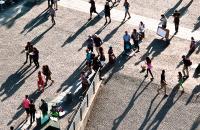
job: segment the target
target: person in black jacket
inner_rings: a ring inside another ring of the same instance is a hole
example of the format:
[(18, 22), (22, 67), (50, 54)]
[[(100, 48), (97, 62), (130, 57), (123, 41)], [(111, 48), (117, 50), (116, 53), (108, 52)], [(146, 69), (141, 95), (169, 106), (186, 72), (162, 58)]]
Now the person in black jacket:
[(29, 107), (30, 105), (30, 123), (33, 124), (31, 123), (35, 121), (35, 114), (36, 110), (35, 105), (32, 99), (31, 99), (30, 103)]
[(178, 31), (180, 19), (180, 11), (179, 13), (176, 9), (174, 13), (174, 15), (173, 13), (175, 27), (175, 33), (179, 32)]
[(89, 3), (91, 4), (90, 11), (90, 18), (87, 20), (91, 20), (92, 18), (92, 13), (96, 13), (99, 17), (99, 14), (96, 10), (95, 1), (94, 0), (90, 0)]
[(27, 63), (30, 51), (31, 46), (31, 42), (27, 42), (27, 45), (25, 47), (26, 59), (24, 63), (25, 65)]
[(34, 64), (35, 64), (36, 68), (39, 68), (39, 61), (38, 63), (39, 57), (39, 50), (38, 52), (37, 48), (34, 47), (33, 50), (33, 56), (32, 56)]
[(109, 23), (111, 23), (110, 10), (109, 2), (106, 2), (104, 10), (105, 12), (105, 17), (106, 21), (104, 25), (108, 24), (107, 23), (107, 16), (109, 19)]
[(42, 98), (41, 101), (42, 103), (40, 107), (39, 107), (42, 112), (43, 117), (44, 116), (48, 114), (48, 105)]

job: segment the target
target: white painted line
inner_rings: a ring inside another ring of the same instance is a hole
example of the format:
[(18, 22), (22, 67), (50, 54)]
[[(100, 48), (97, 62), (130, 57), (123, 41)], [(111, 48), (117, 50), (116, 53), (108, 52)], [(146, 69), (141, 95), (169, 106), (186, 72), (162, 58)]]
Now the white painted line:
[[(156, 32), (157, 30), (158, 25), (160, 17), (158, 17), (158, 20), (152, 19), (153, 18), (148, 18), (143, 16), (132, 14), (131, 15), (132, 18), (125, 23), (127, 23), (131, 25), (138, 26), (140, 21), (142, 21), (145, 23), (146, 27), (146, 29)], [(89, 13), (90, 5), (88, 2), (81, 0), (61, 0), (57, 3), (61, 6), (74, 10), (86, 13)], [(192, 35), (196, 40), (200, 39), (200, 31), (198, 31), (192, 32), (192, 29), (185, 28), (183, 27), (179, 27), (179, 31), (176, 37), (178, 37), (182, 39), (190, 40)], [(111, 17), (113, 20), (121, 22), (124, 17), (124, 11), (122, 10), (118, 10), (114, 8), (111, 11)], [(173, 35), (175, 31), (174, 28), (174, 24), (168, 22), (167, 27), (170, 31), (170, 34)], [(104, 6), (102, 5), (96, 4), (97, 11), (99, 12), (103, 10), (104, 8)], [(132, 32), (132, 29), (128, 30)]]

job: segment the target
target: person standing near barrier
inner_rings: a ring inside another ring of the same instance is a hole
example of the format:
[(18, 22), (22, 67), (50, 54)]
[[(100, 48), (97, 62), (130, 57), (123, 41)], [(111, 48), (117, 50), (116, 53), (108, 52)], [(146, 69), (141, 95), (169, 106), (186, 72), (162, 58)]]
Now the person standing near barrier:
[(123, 21), (125, 21), (127, 14), (129, 15), (128, 19), (132, 18), (131, 17), (130, 12), (129, 14), (129, 9), (130, 5), (127, 0), (124, 1), (125, 15)]
[(152, 70), (152, 66), (151, 59), (148, 57), (146, 57), (147, 71), (147, 75), (146, 73), (145, 78), (148, 77), (148, 74), (149, 72), (152, 78), (151, 79), (152, 81), (154, 79), (153, 75), (151, 71)]
[(89, 3), (91, 4), (90, 11), (90, 18), (88, 20), (89, 22), (92, 18), (92, 13), (96, 13), (99, 17), (99, 14), (96, 10), (95, 1), (94, 0), (90, 0)]
[(136, 53), (141, 51), (138, 50), (140, 49), (139, 46), (139, 34), (136, 29), (133, 29), (133, 31), (131, 36), (132, 40), (133, 38), (134, 48), (138, 48), (137, 49)]
[(164, 93), (165, 93), (164, 97), (167, 97), (168, 96), (166, 92), (166, 86), (167, 84), (165, 78), (165, 70), (162, 70), (161, 79), (161, 86), (157, 91), (159, 94), (159, 91), (163, 89), (164, 87)]
[(36, 110), (35, 105), (32, 99), (31, 99), (29, 107), (30, 107), (30, 123), (33, 124), (31, 123), (35, 121), (35, 114)]
[(25, 95), (25, 99), (23, 100), (22, 105), (25, 110), (27, 115), (26, 116), (26, 120), (25, 118), (26, 122), (30, 114), (30, 102), (28, 98), (28, 95)]
[(173, 13), (175, 27), (175, 33), (177, 33), (179, 28), (180, 16), (180, 11), (179, 13), (176, 9), (174, 13), (174, 15)]
[(111, 23), (110, 10), (109, 2), (106, 2), (104, 10), (105, 12), (105, 19), (106, 21), (104, 25), (106, 25), (107, 23), (107, 16), (109, 19), (108, 25), (110, 23)]
[(183, 64), (184, 64), (182, 72), (183, 72), (184, 77), (188, 78), (189, 76), (189, 72), (188, 67), (192, 65), (192, 61), (191, 63), (190, 59), (186, 58), (186, 57), (184, 54), (182, 57)]

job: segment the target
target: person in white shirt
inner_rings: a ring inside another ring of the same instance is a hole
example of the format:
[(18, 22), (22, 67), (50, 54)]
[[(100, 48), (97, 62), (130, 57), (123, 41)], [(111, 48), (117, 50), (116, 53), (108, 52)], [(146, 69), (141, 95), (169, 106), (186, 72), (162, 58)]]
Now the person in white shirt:
[(141, 37), (140, 38), (140, 42), (144, 37), (145, 39), (145, 24), (141, 21), (139, 25), (139, 32)]

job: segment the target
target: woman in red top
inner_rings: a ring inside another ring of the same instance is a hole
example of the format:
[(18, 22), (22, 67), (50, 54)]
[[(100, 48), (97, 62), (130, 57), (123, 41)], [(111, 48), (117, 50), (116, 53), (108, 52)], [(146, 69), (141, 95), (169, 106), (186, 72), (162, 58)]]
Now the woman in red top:
[(42, 88), (42, 92), (44, 92), (44, 81), (43, 77), (41, 73), (41, 71), (39, 71), (38, 74), (38, 83), (37, 81), (38, 85), (38, 91), (41, 91), (40, 89)]

